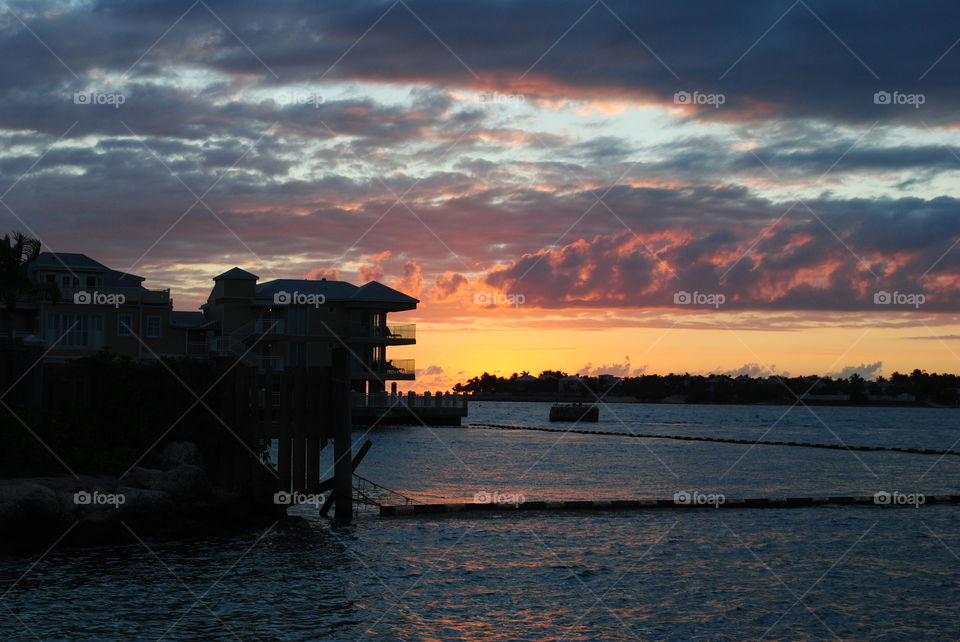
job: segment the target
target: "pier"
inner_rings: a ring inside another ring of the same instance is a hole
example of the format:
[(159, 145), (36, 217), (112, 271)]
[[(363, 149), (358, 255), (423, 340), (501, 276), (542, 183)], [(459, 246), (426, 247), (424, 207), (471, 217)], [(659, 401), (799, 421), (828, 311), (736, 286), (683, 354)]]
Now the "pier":
[(418, 396), (411, 391), (406, 394), (390, 394), (383, 392), (371, 394), (353, 393), (351, 400), (353, 424), (362, 426), (383, 425), (397, 425), (460, 426), (462, 419), (468, 415), (468, 403), (465, 395), (453, 394), (432, 394), (428, 392)]

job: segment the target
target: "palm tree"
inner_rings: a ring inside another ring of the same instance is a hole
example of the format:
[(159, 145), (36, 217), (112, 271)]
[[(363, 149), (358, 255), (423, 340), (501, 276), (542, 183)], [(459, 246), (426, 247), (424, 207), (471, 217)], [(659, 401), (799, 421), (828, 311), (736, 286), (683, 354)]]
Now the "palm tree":
[(2, 314), (7, 331), (8, 338), (12, 344), (14, 337), (13, 317), (18, 299), (24, 296), (35, 295), (50, 295), (55, 299), (59, 298), (59, 291), (55, 283), (36, 283), (29, 278), (29, 265), (37, 259), (41, 251), (41, 243), (39, 239), (28, 237), (20, 232), (13, 232), (0, 239), (0, 295), (3, 301)]

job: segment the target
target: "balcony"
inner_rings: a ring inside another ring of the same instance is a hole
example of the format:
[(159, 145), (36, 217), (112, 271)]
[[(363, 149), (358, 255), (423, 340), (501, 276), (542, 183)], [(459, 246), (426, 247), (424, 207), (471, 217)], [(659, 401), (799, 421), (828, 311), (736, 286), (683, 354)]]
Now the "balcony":
[(108, 287), (102, 288), (60, 287), (61, 301), (74, 302), (80, 304), (92, 303), (97, 305), (99, 299), (106, 301), (108, 297), (110, 301), (101, 304), (105, 305), (145, 304), (150, 305), (170, 305), (170, 290), (152, 290), (134, 287)]
[(416, 343), (416, 324), (410, 324), (379, 326), (375, 326), (360, 324), (352, 324), (350, 337), (352, 341), (362, 343), (373, 343), (385, 345), (406, 345)]
[(355, 362), (352, 367), (352, 379), (370, 380), (376, 379), (383, 380), (415, 380), (415, 359), (394, 359), (381, 362), (375, 361), (366, 365)]

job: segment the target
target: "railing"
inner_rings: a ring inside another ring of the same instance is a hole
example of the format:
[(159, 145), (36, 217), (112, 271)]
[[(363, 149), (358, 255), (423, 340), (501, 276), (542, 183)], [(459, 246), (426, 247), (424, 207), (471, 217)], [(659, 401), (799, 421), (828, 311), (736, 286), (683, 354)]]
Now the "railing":
[(415, 373), (415, 359), (395, 359), (397, 360), (375, 361), (365, 365), (363, 364), (355, 363), (353, 367), (353, 372), (361, 374), (373, 374), (384, 378), (413, 376)]
[(284, 370), (284, 361), (282, 356), (270, 356), (256, 355), (254, 357), (257, 361), (257, 369), (261, 372), (278, 372)]
[(270, 334), (275, 335), (284, 334), (285, 326), (283, 320), (257, 318), (247, 322), (230, 333), (230, 336), (240, 341), (243, 341), (253, 335), (263, 335)]
[(354, 473), (353, 478), (354, 501), (358, 503), (377, 506), (382, 506), (389, 503), (396, 504), (413, 504), (414, 500), (398, 492), (375, 483)]
[(362, 324), (353, 324), (351, 327), (351, 337), (356, 338), (364, 338), (392, 340), (416, 341), (416, 324), (410, 324), (379, 326), (374, 326)]
[(284, 361), (282, 356), (267, 356), (257, 354), (240, 341), (232, 336), (218, 336), (210, 340), (209, 347), (210, 351), (218, 355), (233, 355), (239, 358), (241, 362), (255, 368), (260, 372), (278, 372), (284, 370)]
[[(89, 288), (79, 287), (60, 287), (60, 299), (80, 303), (96, 302), (93, 295), (99, 296), (122, 295), (123, 299), (121, 305), (131, 303), (164, 304), (170, 303), (170, 290), (152, 290), (134, 287), (93, 287)], [(84, 301), (84, 295), (89, 295), (90, 301)], [(116, 305), (112, 301), (109, 305)], [(74, 297), (81, 295), (78, 299)]]
[(369, 394), (357, 393), (352, 394), (351, 403), (353, 407), (363, 408), (387, 409), (396, 407), (419, 408), (464, 408), (467, 403), (466, 396), (457, 394), (417, 395), (412, 393), (397, 395), (382, 392)]

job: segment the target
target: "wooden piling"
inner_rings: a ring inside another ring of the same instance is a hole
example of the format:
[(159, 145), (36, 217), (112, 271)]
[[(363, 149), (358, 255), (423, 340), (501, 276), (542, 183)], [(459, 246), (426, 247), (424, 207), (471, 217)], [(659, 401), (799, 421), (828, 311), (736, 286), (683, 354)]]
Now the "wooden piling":
[(338, 526), (351, 524), (353, 510), (352, 501), (352, 463), (350, 383), (350, 354), (346, 348), (334, 348), (332, 356), (332, 370), (330, 378), (330, 387), (329, 402), (331, 426), (334, 439), (334, 452), (335, 462), (334, 469), (335, 483), (333, 494), (335, 505), (335, 522)]

